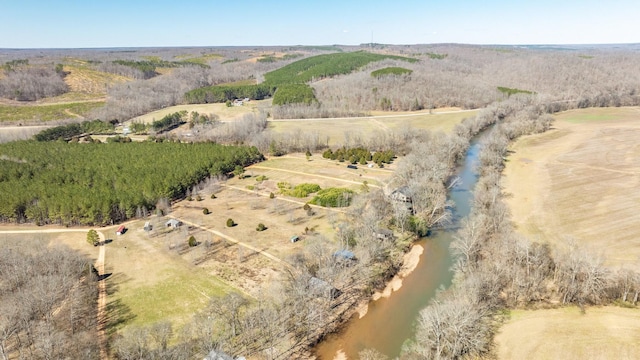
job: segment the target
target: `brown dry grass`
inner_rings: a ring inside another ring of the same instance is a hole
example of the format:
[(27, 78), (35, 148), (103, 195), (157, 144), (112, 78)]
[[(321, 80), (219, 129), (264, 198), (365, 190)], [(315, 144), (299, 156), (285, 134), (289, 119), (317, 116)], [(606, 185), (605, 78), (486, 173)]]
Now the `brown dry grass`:
[(496, 338), (498, 359), (564, 359), (568, 360), (581, 359), (637, 359), (640, 352), (640, 310), (614, 307), (589, 308), (583, 315), (577, 307), (528, 311), (513, 311), (510, 320), (502, 326)]
[(69, 65), (64, 65), (63, 70), (68, 73), (65, 77), (65, 81), (69, 87), (71, 92), (74, 92), (82, 94), (91, 94), (100, 97), (105, 96), (107, 88), (115, 84), (130, 81), (131, 79), (123, 76), (97, 71), (83, 66)]
[(182, 111), (193, 112), (193, 111), (204, 114), (213, 114), (218, 115), (221, 121), (231, 121), (236, 120), (242, 117), (242, 115), (249, 113), (257, 113), (260, 109), (269, 107), (271, 104), (271, 99), (266, 100), (257, 100), (251, 101), (242, 106), (237, 106), (227, 107), (225, 103), (207, 104), (200, 104), (180, 105), (169, 107), (146, 114), (135, 118), (131, 120), (146, 123), (150, 123), (163, 117), (169, 114)]
[(453, 110), (453, 112), (437, 112), (429, 113), (429, 111), (413, 112), (379, 112), (374, 116), (355, 118), (336, 118), (301, 120), (277, 120), (269, 122), (269, 128), (276, 133), (290, 133), (302, 128), (306, 132), (316, 132), (320, 134), (321, 138), (328, 137), (330, 146), (334, 146), (343, 142), (345, 138), (345, 133), (350, 133), (351, 136), (357, 135), (366, 140), (377, 133), (383, 133), (405, 129), (414, 129), (449, 132), (465, 118), (475, 116), (476, 111), (459, 111)]
[(637, 189), (640, 182), (640, 146), (637, 141), (640, 136), (640, 109), (634, 108), (578, 109), (559, 114), (552, 130), (546, 133), (522, 138), (512, 146), (513, 153), (509, 156), (504, 179), (505, 192), (512, 196), (506, 200), (513, 213), (513, 218), (518, 230), (536, 240), (562, 246), (570, 238), (588, 247), (596, 253), (603, 254), (608, 265), (640, 268), (640, 193)]

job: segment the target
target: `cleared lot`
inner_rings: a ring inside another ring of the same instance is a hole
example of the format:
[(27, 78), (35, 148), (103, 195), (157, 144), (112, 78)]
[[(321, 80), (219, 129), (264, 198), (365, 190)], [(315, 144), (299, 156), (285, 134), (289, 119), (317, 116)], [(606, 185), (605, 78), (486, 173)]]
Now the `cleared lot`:
[(637, 359), (640, 351), (640, 310), (615, 307), (589, 308), (584, 315), (576, 306), (568, 308), (528, 311), (512, 311), (510, 320), (502, 326), (496, 339), (498, 358), (506, 360), (511, 359), (564, 359), (568, 360), (587, 359)]
[(599, 108), (570, 111), (558, 115), (553, 130), (543, 134), (525, 137), (517, 141), (512, 147), (513, 153), (509, 156), (504, 178), (505, 192), (512, 194), (507, 200), (519, 231), (539, 241), (547, 241), (560, 246), (572, 239), (590, 248), (596, 254), (603, 254), (607, 264), (614, 266), (626, 266), (640, 270), (640, 214), (640, 145), (637, 140), (640, 136), (640, 110), (636, 108)]

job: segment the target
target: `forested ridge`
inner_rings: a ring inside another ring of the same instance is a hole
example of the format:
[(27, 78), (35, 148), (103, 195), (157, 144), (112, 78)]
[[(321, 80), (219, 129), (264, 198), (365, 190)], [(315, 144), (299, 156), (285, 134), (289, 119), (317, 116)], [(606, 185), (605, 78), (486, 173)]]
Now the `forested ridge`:
[(260, 160), (262, 156), (255, 147), (225, 146), (212, 143), (155, 143), (149, 142), (133, 143), (81, 144), (76, 143), (20, 141), (0, 145), (0, 191), (3, 195), (3, 200), (0, 204), (0, 219), (4, 221), (47, 223), (56, 223), (68, 225), (85, 224), (104, 224), (121, 221), (133, 217), (139, 208), (153, 208), (160, 198), (174, 199), (184, 196), (185, 192), (196, 184), (213, 175), (231, 172), (238, 165), (245, 166)]
[(265, 83), (258, 85), (226, 86), (217, 85), (196, 89), (185, 93), (185, 100), (189, 103), (205, 103), (220, 102), (247, 97), (255, 100), (259, 100), (274, 95), (274, 104), (279, 105), (299, 103), (311, 104), (316, 101), (312, 88), (307, 85), (308, 82), (338, 75), (348, 74), (372, 62), (388, 59), (399, 60), (410, 62), (417, 62), (417, 59), (405, 57), (372, 53), (361, 51), (353, 52), (325, 54), (310, 57), (297, 61), (265, 74)]

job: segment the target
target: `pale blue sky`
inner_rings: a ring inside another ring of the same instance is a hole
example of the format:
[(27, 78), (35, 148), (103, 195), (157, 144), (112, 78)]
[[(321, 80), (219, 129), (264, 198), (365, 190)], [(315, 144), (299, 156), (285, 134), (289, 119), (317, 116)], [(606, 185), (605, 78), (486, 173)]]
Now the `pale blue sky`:
[(0, 48), (67, 48), (90, 47), (303, 45), (339, 44), (354, 45), (372, 41), (393, 44), (444, 43), (497, 44), (565, 44), (640, 43), (640, 0), (410, 0), (406, 1), (372, 0), (367, 1), (341, 0), (256, 1), (182, 0), (0, 0)]

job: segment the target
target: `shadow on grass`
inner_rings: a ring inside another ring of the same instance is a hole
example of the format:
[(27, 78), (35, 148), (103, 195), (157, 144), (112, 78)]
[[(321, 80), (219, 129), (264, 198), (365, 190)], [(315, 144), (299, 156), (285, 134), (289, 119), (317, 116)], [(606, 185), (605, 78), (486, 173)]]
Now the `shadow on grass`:
[(106, 304), (106, 315), (104, 321), (104, 323), (99, 325), (104, 327), (108, 336), (113, 336), (119, 328), (123, 327), (127, 323), (133, 320), (136, 316), (131, 312), (130, 308), (119, 299), (111, 301)]

